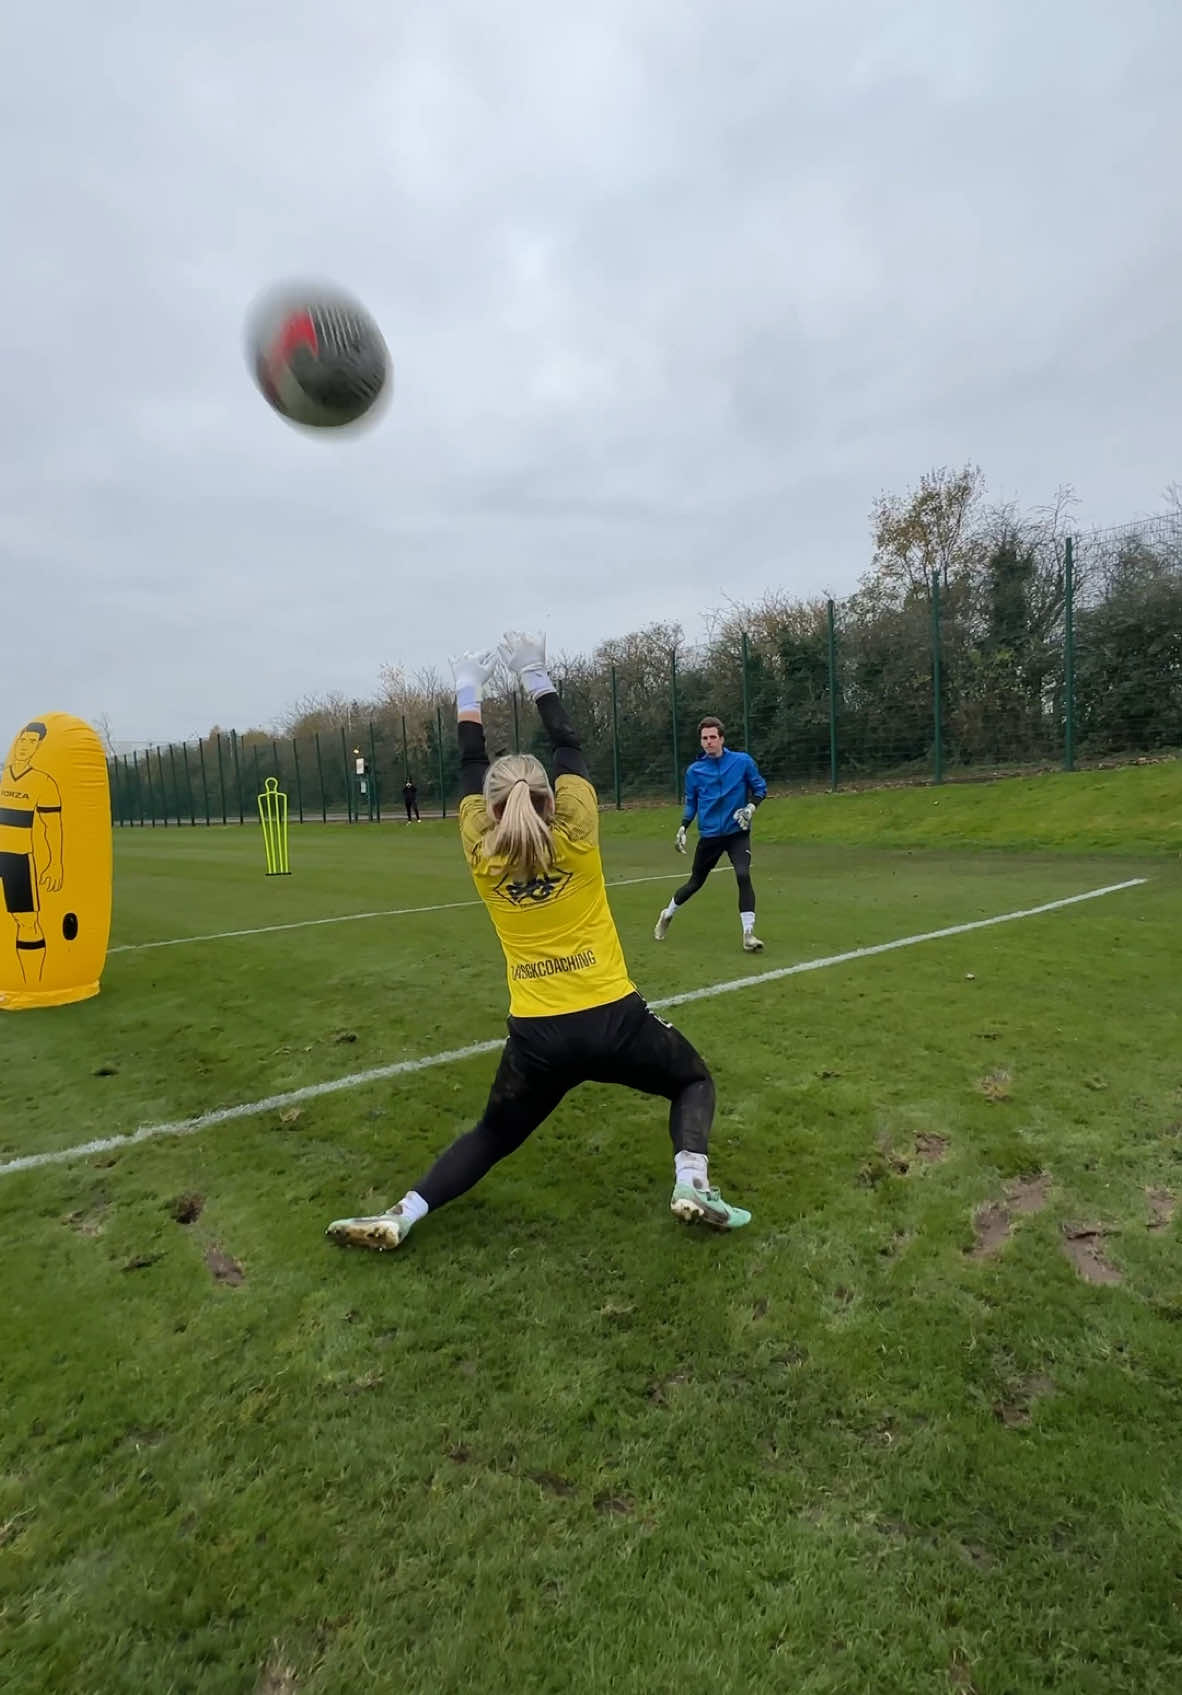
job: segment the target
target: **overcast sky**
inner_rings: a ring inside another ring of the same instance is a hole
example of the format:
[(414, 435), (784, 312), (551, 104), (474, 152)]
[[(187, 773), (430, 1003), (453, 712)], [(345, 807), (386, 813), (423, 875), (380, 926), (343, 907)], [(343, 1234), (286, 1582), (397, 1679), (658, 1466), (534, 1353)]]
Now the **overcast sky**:
[[(0, 743), (30, 714), (58, 709), (108, 721), (118, 741), (182, 739), (221, 725), (269, 725), (305, 693), (374, 694), (381, 664), (445, 667), (447, 653), (547, 619), (552, 651), (577, 651), (655, 620), (680, 620), (693, 640), (710, 610), (766, 591), (847, 594), (869, 562), (867, 510), (880, 489), (903, 490), (934, 464), (980, 463), (994, 495), (1034, 506), (1073, 483), (1082, 524), (1110, 524), (1160, 508), (1165, 484), (1182, 476), (1182, 7), (1173, 0), (661, 0), (399, 0), (204, 1), (199, 7), (65, 0), (9, 18), (0, 126), (6, 393), (0, 428)], [(323, 277), (356, 293), (379, 319), (395, 360), (394, 401), (373, 430), (341, 438), (292, 430), (258, 396), (243, 364), (242, 324), (258, 292), (288, 277)]]

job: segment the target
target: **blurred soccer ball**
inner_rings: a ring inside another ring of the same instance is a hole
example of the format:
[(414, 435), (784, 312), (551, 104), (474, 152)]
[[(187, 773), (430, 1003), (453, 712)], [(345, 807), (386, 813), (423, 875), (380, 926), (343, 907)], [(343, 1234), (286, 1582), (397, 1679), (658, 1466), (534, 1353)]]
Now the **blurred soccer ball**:
[(310, 429), (333, 429), (355, 424), (372, 412), (388, 390), (390, 375), (389, 351), (375, 321), (357, 301), (334, 290), (289, 286), (273, 291), (254, 308), (247, 329), (247, 355), (264, 398), (287, 420)]

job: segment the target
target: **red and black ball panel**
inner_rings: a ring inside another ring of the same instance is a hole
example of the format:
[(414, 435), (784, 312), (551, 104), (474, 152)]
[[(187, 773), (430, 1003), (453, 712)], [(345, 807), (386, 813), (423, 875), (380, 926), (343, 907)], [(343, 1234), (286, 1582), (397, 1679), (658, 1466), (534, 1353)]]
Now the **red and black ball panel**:
[(310, 299), (288, 294), (271, 301), (257, 313), (250, 334), (254, 371), (261, 391), (272, 406), (290, 421), (312, 428), (333, 428), (355, 423), (374, 408), (389, 382), (389, 356), (383, 337), (372, 317), (359, 304), (343, 297)]

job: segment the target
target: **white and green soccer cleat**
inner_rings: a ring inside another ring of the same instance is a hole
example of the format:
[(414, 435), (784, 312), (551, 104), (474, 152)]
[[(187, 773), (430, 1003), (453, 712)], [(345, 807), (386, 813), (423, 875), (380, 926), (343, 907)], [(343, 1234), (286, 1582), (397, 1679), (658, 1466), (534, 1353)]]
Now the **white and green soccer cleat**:
[(407, 1238), (413, 1223), (403, 1215), (399, 1205), (382, 1214), (339, 1219), (332, 1222), (325, 1232), (327, 1238), (341, 1246), (356, 1246), (378, 1251), (385, 1251), (397, 1248)]
[(673, 1191), (670, 1208), (675, 1217), (687, 1223), (700, 1223), (718, 1230), (731, 1230), (741, 1228), (751, 1221), (751, 1212), (725, 1202), (717, 1187), (701, 1188), (689, 1183), (678, 1182)]

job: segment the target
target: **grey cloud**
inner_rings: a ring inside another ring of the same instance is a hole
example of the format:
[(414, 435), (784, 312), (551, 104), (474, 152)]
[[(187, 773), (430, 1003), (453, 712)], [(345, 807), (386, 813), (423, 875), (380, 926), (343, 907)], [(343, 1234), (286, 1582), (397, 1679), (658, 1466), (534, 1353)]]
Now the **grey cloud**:
[[(978, 459), (998, 493), (1035, 504), (1071, 480), (1089, 521), (1111, 522), (1153, 507), (1177, 465), (1179, 355), (1176, 74), (1182, 19), (1156, 1), (1036, 5), (994, 0), (684, 6), (656, 0), (583, 9), (517, 4), (335, 8), (212, 1), (185, 18), (135, 6), (100, 16), (76, 1), (72, 15), (22, 14), (2, 118), (10, 168), (1, 194), (12, 256), (3, 283), (10, 402), (0, 423), (1, 568), (7, 584), (52, 613), (53, 642), (5, 643), (0, 728), (34, 710), (107, 711), (117, 737), (183, 737), (220, 722), (265, 723), (307, 690), (372, 691), (382, 662), (433, 665), (543, 605), (555, 647), (576, 650), (655, 618), (697, 623), (726, 596), (755, 598), (772, 583), (800, 593), (848, 592), (868, 559), (866, 513), (879, 488), (906, 486), (930, 464)], [(374, 431), (342, 441), (307, 439), (272, 417), (250, 384), (242, 357), (242, 320), (257, 292), (287, 275), (327, 277), (359, 293), (381, 321), (396, 361), (393, 403)]]

